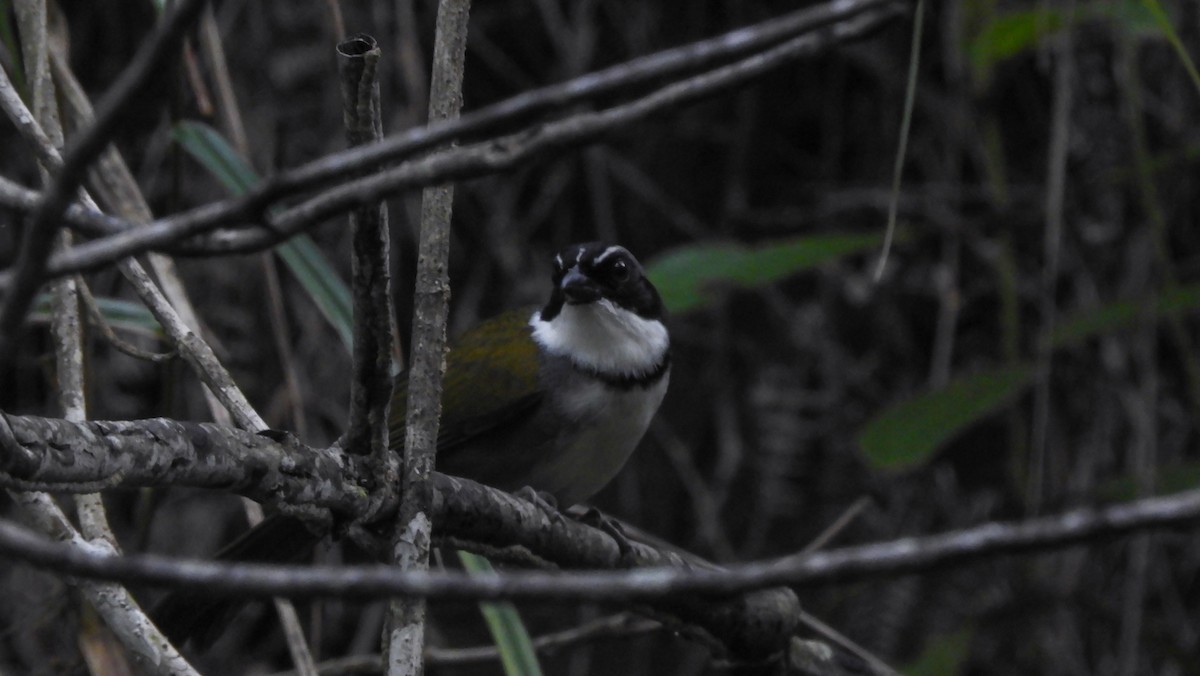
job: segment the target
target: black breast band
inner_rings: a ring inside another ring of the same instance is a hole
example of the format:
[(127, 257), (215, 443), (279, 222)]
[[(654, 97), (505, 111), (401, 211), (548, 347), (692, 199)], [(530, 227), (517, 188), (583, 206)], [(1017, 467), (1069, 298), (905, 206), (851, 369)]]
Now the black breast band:
[(617, 375), (603, 372), (595, 368), (582, 366), (572, 361), (572, 365), (575, 369), (612, 387), (623, 390), (630, 390), (636, 388), (646, 389), (655, 384), (665, 376), (670, 366), (670, 353), (668, 350), (661, 360), (651, 370), (636, 374), (621, 374)]

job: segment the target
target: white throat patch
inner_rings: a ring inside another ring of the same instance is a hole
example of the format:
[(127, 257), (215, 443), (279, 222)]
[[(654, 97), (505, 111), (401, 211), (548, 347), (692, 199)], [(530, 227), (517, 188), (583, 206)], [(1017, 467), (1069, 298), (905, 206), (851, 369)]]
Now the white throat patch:
[(643, 318), (632, 312), (616, 305), (607, 298), (583, 305), (564, 304), (559, 314), (550, 321), (542, 321), (540, 311), (534, 313), (530, 320), (534, 339), (548, 352), (569, 357), (578, 365), (612, 376), (638, 376), (650, 372), (661, 363), (669, 347), (669, 340), (666, 328), (659, 320)]

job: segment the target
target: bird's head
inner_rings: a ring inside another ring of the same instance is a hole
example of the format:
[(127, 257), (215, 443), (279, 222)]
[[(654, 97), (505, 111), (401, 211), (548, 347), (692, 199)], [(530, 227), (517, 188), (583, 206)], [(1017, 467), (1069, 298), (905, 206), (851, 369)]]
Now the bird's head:
[(577, 365), (606, 376), (635, 378), (663, 368), (668, 357), (669, 338), (662, 320), (665, 312), (660, 296), (635, 257), (622, 246), (594, 242), (568, 246), (556, 255), (550, 300), (532, 319), (535, 340), (548, 352), (571, 358)]

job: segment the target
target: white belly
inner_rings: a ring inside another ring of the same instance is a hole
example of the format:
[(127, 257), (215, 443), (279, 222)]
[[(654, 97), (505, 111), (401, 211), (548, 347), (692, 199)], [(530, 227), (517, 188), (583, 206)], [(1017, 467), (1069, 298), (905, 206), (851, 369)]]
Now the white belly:
[(554, 486), (550, 490), (558, 499), (562, 508), (588, 499), (611, 481), (626, 462), (644, 435), (666, 392), (669, 378), (667, 373), (649, 388), (636, 387), (626, 390), (617, 389), (598, 382), (591, 382), (563, 401), (560, 409), (569, 419), (578, 421), (578, 427), (559, 440), (564, 448), (535, 470), (537, 481), (530, 481), (531, 485)]

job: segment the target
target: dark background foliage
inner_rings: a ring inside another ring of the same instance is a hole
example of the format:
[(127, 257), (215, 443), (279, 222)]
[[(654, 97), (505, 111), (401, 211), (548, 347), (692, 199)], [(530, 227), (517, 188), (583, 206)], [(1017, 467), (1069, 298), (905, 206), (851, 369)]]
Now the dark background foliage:
[[(1068, 9), (1048, 3), (970, 1), (929, 6), (899, 213), (902, 235), (879, 282), (872, 281), (875, 253), (846, 256), (762, 289), (715, 288), (702, 308), (673, 316), (674, 380), (658, 422), (628, 468), (594, 503), (618, 517), (717, 561), (747, 560), (800, 550), (862, 497), (870, 504), (834, 541), (834, 546), (940, 531), (1197, 484), (1198, 469), (1195, 292), (1200, 243), (1196, 236), (1200, 92), (1147, 4), (1128, 0), (1077, 4), (1068, 33)], [(619, 241), (647, 262), (688, 243), (727, 242), (773, 246), (783, 238), (882, 231), (903, 108), (912, 24), (899, 19), (865, 39), (791, 65), (723, 96), (641, 122), (590, 146), (459, 185), (453, 218), (451, 334), (492, 313), (545, 296), (551, 251), (576, 240)], [(997, 559), (940, 573), (802, 592), (805, 608), (892, 664), (920, 673), (1181, 674), (1200, 673), (1200, 547), (1191, 531), (1161, 533), (1042, 556)], [(345, 420), (349, 358), (336, 334), (293, 278), (284, 273), (274, 296), (263, 255), (183, 261), (180, 265), (219, 354), (273, 428), (294, 430), (313, 445), (334, 440)], [(795, 2), (526, 1), (474, 6), (466, 72), (465, 109), (794, 10)], [(216, 9), (255, 169), (266, 174), (344, 147), (328, 3), (224, 1)], [(86, 622), (66, 587), (19, 565), (0, 568), (0, 672), (75, 673), (82, 669), (74, 637)], [(176, 120), (211, 120), (179, 67), (158, 80), (170, 93), (170, 111), (146, 107), (124, 121), (119, 143), (159, 214), (224, 196), (221, 185), (169, 140)], [(244, 526), (234, 498), (194, 491), (107, 496), (126, 548), (203, 556)], [(197, 382), (180, 363), (157, 366), (134, 360), (94, 339), (88, 359), (91, 417), (208, 419)], [(415, 2), (414, 24), (400, 25), (397, 3), (341, 2), (348, 31), (374, 34), (383, 46), (385, 131), (399, 131), (422, 120), (427, 71), (435, 4)], [(1022, 373), (1013, 387), (949, 395), (949, 400), (999, 398), (939, 445), (886, 466), (861, 443), (864, 429), (896, 406), (974, 375), (1006, 368)], [(62, 1), (71, 36), (71, 63), (94, 97), (106, 89), (156, 19), (149, 2), (106, 3)], [(543, 661), (547, 673), (693, 674), (709, 668), (706, 650), (663, 633), (561, 653)], [(216, 674), (283, 667), (287, 657), (269, 612), (244, 613), (217, 649), (198, 662)], [(5, 411), (55, 414), (52, 365), (42, 323), (30, 324), (0, 400)], [(375, 649), (379, 609), (324, 604), (319, 643), (323, 656)], [(417, 196), (392, 201), (396, 304), (403, 337), (410, 323)], [(474, 607), (437, 607), (430, 641), (455, 646), (488, 641)], [(8, 124), (1, 126), (0, 171), (32, 187), (37, 167)], [(523, 605), (532, 632), (563, 628), (607, 609)], [(1164, 3), (1185, 52), (1200, 55), (1200, 9), (1190, 1)], [(311, 231), (328, 260), (347, 278), (348, 227), (340, 219)], [(1051, 334), (1127, 302), (1123, 318), (1049, 350)], [(10, 262), (20, 220), (0, 211), (0, 258)], [(130, 297), (114, 271), (89, 276), (98, 296)], [(1061, 206), (1054, 206), (1053, 147), (1066, 143)], [(358, 556), (331, 548), (324, 559)]]

